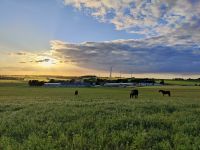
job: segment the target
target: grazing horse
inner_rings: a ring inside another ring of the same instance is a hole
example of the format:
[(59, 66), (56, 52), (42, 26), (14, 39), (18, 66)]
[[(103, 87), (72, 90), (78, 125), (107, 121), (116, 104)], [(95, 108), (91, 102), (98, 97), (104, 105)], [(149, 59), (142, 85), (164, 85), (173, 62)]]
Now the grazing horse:
[(133, 97), (138, 98), (138, 94), (139, 94), (138, 90), (131, 90), (130, 97), (131, 98), (135, 98)]
[(78, 90), (76, 90), (74, 94), (75, 94), (76, 97), (78, 94)]
[(170, 91), (159, 90), (159, 93), (162, 93), (164, 97), (166, 95), (171, 96), (171, 95)]

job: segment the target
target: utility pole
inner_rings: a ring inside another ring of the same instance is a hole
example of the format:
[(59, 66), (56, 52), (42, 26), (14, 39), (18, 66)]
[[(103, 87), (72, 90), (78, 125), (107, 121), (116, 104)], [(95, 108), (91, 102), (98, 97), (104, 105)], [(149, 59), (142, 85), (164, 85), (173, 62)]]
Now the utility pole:
[(112, 67), (111, 65), (110, 72), (110, 80), (112, 77)]

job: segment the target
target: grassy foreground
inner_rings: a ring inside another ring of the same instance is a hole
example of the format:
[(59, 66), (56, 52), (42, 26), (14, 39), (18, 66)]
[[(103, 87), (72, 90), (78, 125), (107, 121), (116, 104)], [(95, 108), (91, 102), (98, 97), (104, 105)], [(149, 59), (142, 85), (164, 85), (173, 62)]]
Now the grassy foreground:
[[(79, 88), (80, 96), (74, 98), (74, 89), (70, 88), (32, 88), (25, 86), (12, 86), (10, 84), (7, 86), (0, 86), (0, 149), (29, 149), (40, 150), (44, 149), (48, 150), (55, 149), (134, 149), (192, 149), (200, 149), (200, 87), (147, 87), (139, 88), (140, 95), (138, 100), (129, 100), (129, 93), (130, 89), (126, 88)], [(159, 88), (163, 89), (166, 88), (172, 90), (172, 97), (162, 97), (158, 92)]]

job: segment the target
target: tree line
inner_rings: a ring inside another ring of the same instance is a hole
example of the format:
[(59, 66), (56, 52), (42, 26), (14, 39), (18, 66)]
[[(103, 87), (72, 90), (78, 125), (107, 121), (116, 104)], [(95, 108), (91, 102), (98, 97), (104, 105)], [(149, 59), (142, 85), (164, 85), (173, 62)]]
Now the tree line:
[(34, 80), (29, 80), (28, 84), (30, 85), (28, 86), (42, 86), (46, 83), (44, 81)]

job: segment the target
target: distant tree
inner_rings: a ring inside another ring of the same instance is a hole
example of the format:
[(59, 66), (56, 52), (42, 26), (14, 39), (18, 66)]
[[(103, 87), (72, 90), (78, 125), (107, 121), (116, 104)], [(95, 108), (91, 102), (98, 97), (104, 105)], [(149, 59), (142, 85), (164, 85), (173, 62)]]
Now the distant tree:
[(56, 82), (55, 79), (51, 79), (50, 78), (49, 83), (55, 83)]
[(96, 84), (97, 80), (96, 78), (87, 78), (83, 80), (85, 84), (86, 83), (93, 85)]
[(165, 84), (164, 80), (161, 80), (160, 84), (163, 85)]
[(28, 84), (30, 85), (28, 86), (43, 86), (45, 82), (43, 81), (33, 80), (29, 80)]
[(127, 83), (128, 81), (128, 79), (124, 78), (126, 79), (117, 79), (117, 81), (115, 82), (120, 83)]
[(181, 80), (181, 81), (185, 79), (181, 78), (174, 78), (174, 80)]
[(68, 82), (71, 83), (75, 83), (75, 79), (72, 79)]
[(105, 79), (97, 78), (96, 83), (96, 85), (104, 85), (105, 84), (107, 80)]

